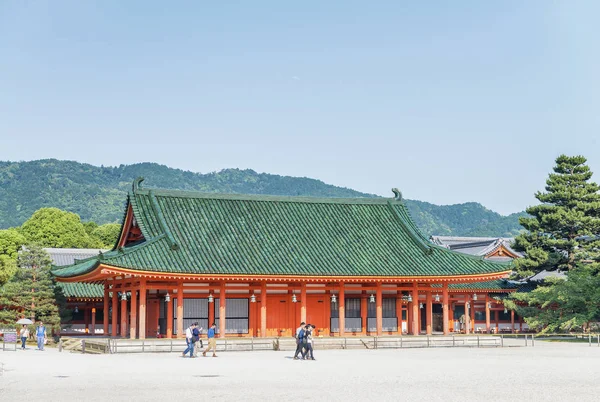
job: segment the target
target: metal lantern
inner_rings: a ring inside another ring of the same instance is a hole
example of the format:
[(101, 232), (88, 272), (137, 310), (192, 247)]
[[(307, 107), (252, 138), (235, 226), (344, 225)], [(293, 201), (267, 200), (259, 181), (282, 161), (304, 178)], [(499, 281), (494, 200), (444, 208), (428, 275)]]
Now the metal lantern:
[(490, 308), (492, 308), (492, 304), (490, 301), (488, 304), (488, 308), (492, 309)]
[(250, 301), (251, 303), (255, 303), (256, 301), (256, 297), (254, 293), (251, 295)]
[(506, 307), (505, 306), (504, 311), (505, 314), (509, 312), (508, 311)]
[(122, 301), (126, 301), (127, 300), (127, 296), (126, 292), (122, 292), (121, 295), (121, 299)]
[(477, 301), (478, 297), (477, 298), (477, 294), (474, 293), (473, 296), (473, 301)]
[(213, 303), (214, 302), (214, 298), (212, 294), (210, 293), (208, 297), (208, 301), (209, 303)]
[(331, 298), (331, 302), (333, 303), (337, 303), (337, 299), (335, 294), (332, 294)]
[(419, 308), (422, 309), (423, 309), (424, 305), (422, 302), (420, 303), (419, 304)]
[(374, 303), (375, 301), (375, 296), (372, 294), (371, 293), (369, 300), (370, 303)]
[(165, 302), (168, 302), (166, 303), (170, 302), (170, 294), (167, 292), (165, 296)]
[(470, 303), (467, 302), (466, 304), (466, 308), (469, 309), (470, 307)]
[(439, 294), (436, 294), (435, 297), (435, 302), (439, 302), (440, 301), (440, 297)]
[(292, 302), (295, 303), (297, 303), (297, 299), (295, 294), (293, 294), (292, 298)]
[(78, 313), (79, 311), (78, 306), (75, 306), (74, 313)]
[(409, 303), (413, 301), (411, 294), (409, 294), (407, 300)]

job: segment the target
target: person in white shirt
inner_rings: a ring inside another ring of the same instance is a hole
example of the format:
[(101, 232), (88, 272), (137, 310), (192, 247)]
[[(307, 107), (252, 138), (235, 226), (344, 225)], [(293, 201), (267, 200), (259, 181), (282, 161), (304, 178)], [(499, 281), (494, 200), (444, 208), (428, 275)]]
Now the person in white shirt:
[(190, 352), (190, 358), (192, 358), (195, 356), (193, 355), (194, 349), (193, 334), (193, 330), (195, 326), (196, 325), (192, 324), (186, 329), (186, 339), (187, 347), (183, 353), (182, 354), (182, 358), (183, 356), (184, 358), (188, 351)]

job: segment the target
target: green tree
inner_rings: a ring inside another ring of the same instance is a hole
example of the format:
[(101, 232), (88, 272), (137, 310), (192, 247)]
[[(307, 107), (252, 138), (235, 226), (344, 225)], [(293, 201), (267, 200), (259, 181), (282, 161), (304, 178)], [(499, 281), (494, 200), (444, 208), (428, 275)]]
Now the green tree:
[(14, 275), (16, 271), (16, 261), (6, 255), (0, 255), (0, 286), (1, 286), (10, 280)]
[(546, 192), (536, 192), (535, 197), (542, 203), (525, 210), (531, 217), (520, 217), (519, 222), (527, 231), (515, 238), (515, 250), (526, 252), (526, 257), (515, 261), (518, 274), (522, 277), (527, 277), (543, 270), (553, 271), (573, 269), (582, 257), (586, 257), (586, 252), (593, 249), (595, 243), (588, 241), (588, 237), (600, 233), (600, 187), (595, 183), (590, 181), (592, 174), (583, 156), (572, 157), (561, 155), (556, 160), (556, 165), (546, 181)]
[(600, 320), (600, 280), (599, 276), (600, 260), (600, 201), (599, 186), (591, 181), (592, 173), (586, 164), (586, 160), (583, 156), (570, 157), (562, 155), (556, 159), (556, 164), (546, 183), (546, 193), (538, 192), (535, 196), (542, 204), (528, 208), (527, 212), (531, 217), (520, 218), (520, 222), (527, 231), (516, 238), (514, 248), (525, 253), (525, 258), (515, 260), (517, 274), (521, 277), (527, 277), (542, 270), (553, 271), (564, 271), (567, 279), (557, 278), (548, 279), (530, 293), (515, 293), (511, 300), (505, 301), (508, 307), (517, 311), (531, 327), (546, 332), (561, 330), (573, 330), (590, 329), (592, 323)]
[(12, 229), (0, 230), (0, 255), (4, 255), (11, 258), (16, 259), (18, 252), (22, 245), (26, 244), (26, 239), (21, 233), (19, 229), (11, 228)]
[(87, 232), (78, 215), (70, 212), (63, 211), (57, 208), (41, 208), (32, 215), (22, 226), (22, 232), (29, 243), (35, 243), (43, 247), (72, 248), (95, 248), (101, 246), (100, 242), (91, 237)]
[(112, 248), (115, 244), (120, 234), (121, 229), (121, 225), (116, 223), (110, 223), (99, 226), (91, 232), (92, 237), (96, 239), (103, 244), (103, 247), (108, 248)]
[(36, 321), (42, 320), (49, 327), (59, 332), (61, 318), (59, 310), (65, 303), (64, 297), (61, 297), (60, 290), (54, 286), (50, 271), (51, 267), (51, 258), (39, 245), (29, 245), (19, 253), (18, 262), (18, 267), (15, 274), (9, 282), (4, 285), (0, 291), (0, 303), (4, 308), (0, 312), (0, 322), (7, 324), (12, 324), (21, 317), (26, 317)]

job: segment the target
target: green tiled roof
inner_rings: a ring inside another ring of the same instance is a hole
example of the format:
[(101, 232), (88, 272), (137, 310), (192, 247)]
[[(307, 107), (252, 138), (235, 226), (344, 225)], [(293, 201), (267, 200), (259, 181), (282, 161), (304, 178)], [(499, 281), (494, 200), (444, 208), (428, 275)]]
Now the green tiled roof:
[(493, 280), (480, 282), (462, 283), (454, 283), (449, 285), (449, 289), (454, 290), (475, 290), (479, 289), (494, 290), (514, 290), (518, 288), (519, 284), (502, 279)]
[(100, 284), (96, 284), (75, 282), (67, 282), (63, 283), (59, 283), (58, 286), (60, 286), (65, 297), (70, 298), (95, 299), (104, 297), (104, 286)]
[(343, 276), (361, 277), (446, 276), (499, 273), (511, 270), (511, 264), (486, 261), (481, 258), (458, 253), (432, 244), (417, 229), (402, 201), (379, 198), (336, 199), (212, 194), (138, 188), (137, 181), (127, 199), (145, 239), (142, 243), (120, 249), (115, 249), (67, 267), (56, 268), (53, 273), (60, 278), (74, 277), (90, 272), (99, 264), (144, 271), (196, 274)]

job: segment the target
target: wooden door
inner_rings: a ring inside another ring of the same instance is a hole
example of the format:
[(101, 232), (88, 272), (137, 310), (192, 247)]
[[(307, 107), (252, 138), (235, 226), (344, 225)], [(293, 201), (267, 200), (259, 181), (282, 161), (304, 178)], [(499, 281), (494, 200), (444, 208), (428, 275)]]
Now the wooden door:
[(283, 294), (279, 295), (268, 295), (267, 302), (267, 336), (291, 336), (292, 332), (292, 328), (289, 321), (289, 317), (290, 315), (289, 310), (291, 302), (288, 303), (287, 294)]
[(159, 324), (159, 299), (147, 299), (146, 335), (147, 338), (154, 338), (157, 336)]
[(320, 332), (324, 332), (329, 326), (329, 317), (326, 316), (326, 307), (325, 303), (329, 301), (327, 295), (308, 295), (307, 298), (307, 309), (306, 313), (307, 319), (307, 324), (311, 324), (315, 326), (317, 331), (316, 335), (318, 336)]

